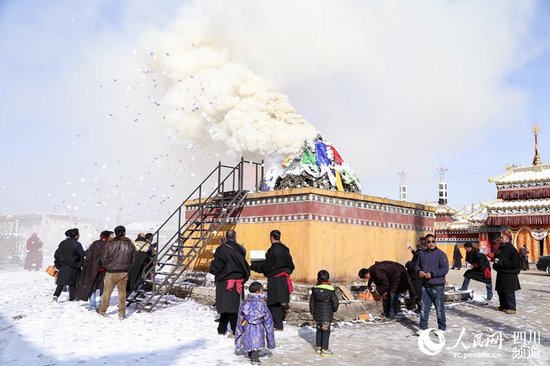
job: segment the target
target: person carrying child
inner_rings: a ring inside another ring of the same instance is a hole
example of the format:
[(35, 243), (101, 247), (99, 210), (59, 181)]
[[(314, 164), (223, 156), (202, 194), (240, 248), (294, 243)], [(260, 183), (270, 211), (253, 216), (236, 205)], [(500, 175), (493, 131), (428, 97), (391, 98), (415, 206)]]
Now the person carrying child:
[(317, 285), (312, 288), (309, 304), (310, 311), (316, 323), (316, 352), (322, 356), (328, 357), (333, 355), (333, 353), (329, 348), (329, 340), (331, 329), (331, 323), (334, 318), (334, 313), (338, 310), (339, 302), (334, 288), (329, 281), (330, 277), (329, 272), (325, 270), (320, 270), (317, 275)]
[(252, 282), (249, 287), (249, 294), (246, 299), (242, 304), (239, 310), (235, 338), (236, 351), (246, 351), (253, 364), (260, 364), (259, 354), (261, 349), (266, 347), (266, 339), (268, 349), (275, 349), (274, 324), (272, 316), (264, 299), (264, 290), (262, 284), (258, 282)]

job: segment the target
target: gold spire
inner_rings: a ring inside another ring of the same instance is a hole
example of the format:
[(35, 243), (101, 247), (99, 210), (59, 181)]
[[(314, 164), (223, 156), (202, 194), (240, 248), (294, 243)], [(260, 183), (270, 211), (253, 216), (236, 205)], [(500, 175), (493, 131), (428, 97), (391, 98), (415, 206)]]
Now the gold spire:
[(532, 132), (535, 138), (535, 154), (533, 160), (533, 164), (534, 166), (538, 166), (541, 165), (541, 161), (539, 152), (538, 147), (538, 136), (540, 132), (540, 127), (536, 124), (535, 124), (532, 129)]

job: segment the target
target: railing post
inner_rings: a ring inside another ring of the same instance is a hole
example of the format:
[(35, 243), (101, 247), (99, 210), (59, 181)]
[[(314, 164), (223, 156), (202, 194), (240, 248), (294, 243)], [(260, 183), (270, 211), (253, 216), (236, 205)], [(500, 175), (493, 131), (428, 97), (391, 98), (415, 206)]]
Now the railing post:
[(221, 169), (222, 169), (221, 165), (221, 161), (219, 161), (218, 168), (218, 186), (217, 184), (218, 195), (220, 192), (221, 175)]
[(176, 262), (179, 266), (180, 262), (180, 259), (182, 255), (182, 239), (178, 234), (177, 241), (178, 245), (177, 252), (177, 260)]
[(181, 237), (181, 205), (178, 211), (178, 242), (180, 241)]
[(261, 165), (261, 175), (259, 185), (259, 187), (258, 191), (261, 191), (263, 182), (264, 182), (264, 161), (262, 158)]
[(244, 171), (244, 157), (241, 157), (241, 161), (239, 165), (239, 190), (241, 190), (243, 189)]
[(155, 286), (156, 288), (156, 270), (158, 263), (158, 259), (160, 248), (160, 230), (158, 230), (156, 234), (156, 253), (154, 257), (153, 273), (152, 278), (152, 291), (154, 292), (156, 291)]
[(259, 191), (258, 176), (258, 164), (254, 163), (255, 171), (255, 181), (254, 188), (255, 192), (257, 192)]

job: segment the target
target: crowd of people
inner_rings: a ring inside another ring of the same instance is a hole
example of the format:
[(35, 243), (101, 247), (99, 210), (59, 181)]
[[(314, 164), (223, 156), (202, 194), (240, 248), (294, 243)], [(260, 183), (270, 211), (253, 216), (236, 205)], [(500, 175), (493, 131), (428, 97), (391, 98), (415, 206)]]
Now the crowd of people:
[[(122, 226), (118, 226), (112, 231), (103, 231), (100, 235), (99, 239), (93, 242), (85, 252), (79, 240), (80, 236), (78, 228), (70, 229), (65, 232), (66, 239), (60, 243), (54, 255), (54, 265), (58, 270), (56, 282), (57, 286), (53, 295), (53, 301), (57, 302), (63, 290), (68, 287), (69, 301), (89, 301), (90, 309), (97, 311), (100, 315), (105, 316), (113, 290), (116, 286), (118, 293), (118, 315), (120, 319), (124, 319), (126, 315), (126, 305), (127, 295), (144, 284), (142, 273), (154, 254), (153, 234), (139, 234), (135, 241), (126, 237), (126, 229)], [(100, 298), (99, 305), (97, 301), (98, 293)]]
[[(449, 269), (449, 262), (446, 254), (436, 246), (436, 238), (432, 233), (420, 238), (416, 250), (407, 245), (413, 256), (404, 266), (397, 262), (387, 261), (376, 262), (370, 268), (364, 268), (359, 271), (359, 277), (368, 281), (367, 288), (371, 288), (375, 283), (374, 298), (383, 300), (384, 315), (389, 318), (395, 318), (400, 309), (399, 295), (408, 291), (409, 295), (408, 307), (416, 307), (416, 312), (420, 314), (419, 329), (418, 334), (428, 328), (429, 314), (433, 304), (436, 311), (437, 324), (440, 331), (446, 331), (446, 317), (444, 303), (445, 298), (444, 291)], [(493, 296), (492, 276), (490, 260), (493, 260), (493, 268), (497, 273), (495, 287), (499, 300), (498, 310), (510, 314), (516, 314), (515, 292), (521, 289), (518, 276), (521, 269), (526, 267), (526, 254), (519, 253), (527, 250), (524, 245), (520, 252), (511, 244), (512, 237), (509, 232), (503, 232), (500, 238), (495, 240), (495, 250), (489, 258), (470, 242), (464, 244), (466, 255), (465, 260), (470, 268), (465, 271), (462, 286), (457, 290), (466, 291), (471, 280), (481, 282), (486, 285), (486, 300), (490, 301)], [(452, 268), (459, 269), (463, 267), (461, 261), (463, 257), (457, 245), (454, 247)]]
[[(260, 363), (259, 350), (266, 347), (272, 350), (275, 346), (275, 331), (283, 331), (285, 315), (289, 307), (290, 295), (294, 290), (290, 277), (295, 267), (289, 248), (281, 240), (281, 233), (278, 229), (271, 231), (269, 237), (271, 245), (265, 254), (265, 259), (254, 260), (249, 264), (246, 260), (246, 249), (236, 241), (238, 236), (234, 230), (228, 230), (220, 246), (216, 250), (208, 271), (214, 276), (216, 288), (216, 308), (220, 316), (217, 334), (224, 335), (229, 332), (230, 336), (235, 337), (236, 350), (246, 352), (254, 365)], [(320, 270), (317, 275), (317, 285), (311, 289), (309, 308), (316, 325), (316, 352), (323, 357), (329, 357), (334, 354), (329, 347), (329, 340), (334, 313), (338, 310), (339, 304), (335, 289), (330, 282), (330, 273), (325, 270)], [(267, 290), (258, 282), (254, 282), (249, 285), (249, 295), (244, 299), (244, 285), (250, 276), (251, 270), (264, 275), (267, 279)]]
[[(293, 288), (291, 277), (295, 267), (289, 248), (281, 241), (281, 231), (271, 230), (269, 237), (271, 244), (263, 259), (246, 260), (246, 248), (237, 242), (237, 232), (228, 230), (215, 251), (209, 269), (215, 280), (216, 309), (219, 314), (217, 333), (235, 338), (236, 349), (247, 353), (252, 363), (260, 363), (260, 350), (266, 347), (270, 349), (275, 348), (275, 331), (282, 331)], [(128, 239), (124, 226), (117, 226), (113, 232), (104, 230), (85, 252), (79, 242), (79, 229), (70, 229), (55, 253), (55, 265), (59, 270), (54, 298), (55, 302), (67, 285), (70, 300), (88, 300), (92, 309), (105, 316), (113, 290), (118, 289), (118, 313), (120, 320), (126, 317), (126, 295), (143, 284), (142, 272), (156, 252), (152, 234), (139, 234), (135, 241)], [(435, 235), (429, 234), (419, 239), (416, 250), (408, 246), (413, 258), (404, 265), (393, 261), (381, 261), (359, 271), (358, 276), (367, 281), (367, 288), (376, 300), (382, 300), (386, 318), (395, 319), (401, 311), (400, 295), (409, 292), (406, 306), (420, 314), (418, 334), (427, 329), (432, 304), (435, 308), (438, 330), (444, 332), (447, 328), (445, 309), (445, 287), (450, 266), (447, 254), (437, 247)], [(486, 299), (491, 301), (493, 294), (491, 264), (497, 275), (495, 287), (499, 300), (499, 309), (507, 314), (516, 314), (515, 291), (521, 289), (518, 274), (525, 265), (526, 253), (520, 253), (511, 243), (511, 233), (505, 232), (496, 241), (496, 249), (489, 258), (471, 243), (464, 243), (467, 267), (460, 291), (466, 291), (471, 280), (484, 283), (487, 291)], [(310, 291), (309, 308), (315, 323), (316, 333), (316, 352), (323, 357), (334, 355), (329, 346), (332, 322), (340, 304), (328, 271), (321, 269), (317, 275), (317, 284)], [(267, 288), (255, 281), (248, 286), (248, 294), (245, 298), (245, 284), (250, 278), (252, 270), (267, 277)], [(455, 245), (452, 268), (462, 268), (462, 255)], [(97, 304), (97, 291), (102, 298)]]

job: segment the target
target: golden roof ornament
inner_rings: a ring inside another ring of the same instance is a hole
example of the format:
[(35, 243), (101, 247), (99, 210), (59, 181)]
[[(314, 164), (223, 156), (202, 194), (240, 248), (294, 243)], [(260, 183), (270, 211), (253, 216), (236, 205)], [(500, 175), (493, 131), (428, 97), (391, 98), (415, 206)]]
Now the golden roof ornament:
[(532, 128), (532, 132), (535, 138), (535, 154), (533, 160), (533, 166), (539, 166), (541, 165), (541, 161), (539, 152), (538, 147), (538, 136), (540, 133), (540, 128), (536, 123)]

